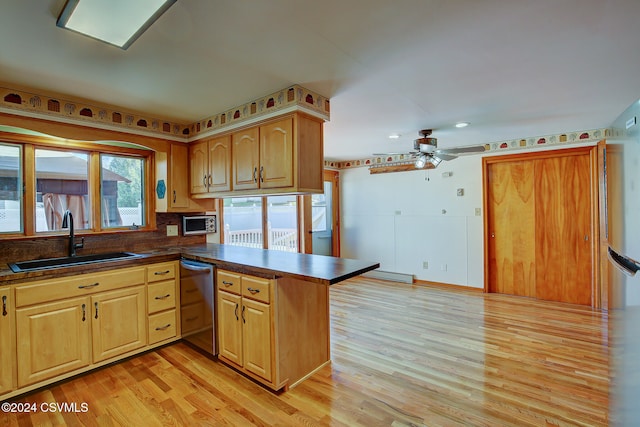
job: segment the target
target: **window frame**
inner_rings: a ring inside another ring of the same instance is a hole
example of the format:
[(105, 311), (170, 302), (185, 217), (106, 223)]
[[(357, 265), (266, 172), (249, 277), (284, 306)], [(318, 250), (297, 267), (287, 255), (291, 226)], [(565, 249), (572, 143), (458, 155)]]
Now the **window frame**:
[[(268, 206), (267, 202), (269, 197), (286, 196), (288, 194), (275, 194), (262, 196), (256, 195), (239, 195), (230, 197), (220, 198), (217, 210), (219, 212), (220, 234), (220, 243), (225, 245), (224, 236), (224, 201), (228, 199), (248, 197), (255, 197), (261, 199), (262, 236), (262, 249), (268, 249)], [(297, 248), (296, 253), (301, 253), (303, 248), (302, 240), (301, 239), (303, 235), (303, 223), (302, 219), (303, 205), (303, 195), (295, 195), (296, 199), (297, 236)]]
[[(22, 155), (21, 159), (22, 209), (21, 215), (22, 227), (22, 232), (0, 234), (2, 240), (38, 237), (57, 236), (68, 233), (68, 230), (56, 231), (36, 232), (36, 188), (35, 149), (83, 152), (88, 155), (88, 177), (89, 207), (91, 214), (91, 228), (78, 230), (77, 235), (107, 234), (125, 232), (152, 231), (156, 229), (155, 208), (155, 196), (152, 191), (153, 185), (155, 162), (154, 150), (150, 148), (144, 149), (139, 149), (116, 145), (118, 142), (114, 141), (114, 145), (110, 145), (106, 142), (75, 141), (58, 138), (47, 138), (38, 136), (7, 133), (3, 132), (0, 136), (0, 142), (20, 146)], [(143, 183), (144, 213), (145, 225), (137, 227), (126, 226), (103, 228), (101, 221), (101, 183), (100, 154), (135, 157), (143, 159)]]

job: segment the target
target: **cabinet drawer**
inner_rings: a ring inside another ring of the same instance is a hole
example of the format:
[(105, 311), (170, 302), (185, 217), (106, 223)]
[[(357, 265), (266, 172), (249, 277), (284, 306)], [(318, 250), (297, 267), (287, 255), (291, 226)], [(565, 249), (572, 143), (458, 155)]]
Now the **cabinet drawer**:
[(149, 344), (153, 344), (176, 336), (177, 332), (176, 323), (176, 309), (149, 316)]
[(251, 276), (242, 276), (242, 296), (248, 298), (266, 303), (270, 303), (270, 280)]
[(199, 302), (201, 303), (197, 303), (184, 306), (181, 309), (181, 329), (183, 336), (191, 332), (202, 328), (205, 324), (204, 313), (205, 313), (204, 306), (204, 302)]
[(24, 306), (62, 299), (87, 295), (99, 292), (143, 284), (145, 280), (145, 267), (134, 267), (97, 273), (65, 277), (43, 281), (33, 282), (23, 285), (16, 286), (16, 307)]
[(175, 280), (169, 280), (171, 281), (159, 282), (148, 285), (147, 296), (147, 306), (149, 314), (176, 307), (176, 297), (175, 293), (176, 289)]
[(218, 289), (235, 294), (240, 295), (241, 293), (241, 276), (238, 274), (230, 272), (223, 270), (217, 270), (216, 277), (216, 281)]
[(167, 280), (176, 278), (176, 262), (167, 262), (169, 263), (164, 263), (153, 265), (147, 267), (147, 282), (149, 283)]

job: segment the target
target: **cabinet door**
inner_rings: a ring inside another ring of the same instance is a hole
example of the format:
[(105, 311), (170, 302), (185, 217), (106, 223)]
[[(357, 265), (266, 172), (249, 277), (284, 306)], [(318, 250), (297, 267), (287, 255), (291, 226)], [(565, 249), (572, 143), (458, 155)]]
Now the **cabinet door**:
[(144, 285), (121, 290), (101, 293), (91, 297), (90, 313), (92, 322), (93, 348), (93, 359), (94, 363), (143, 347), (147, 344), (146, 329), (146, 299)]
[(243, 364), (242, 344), (241, 302), (240, 296), (221, 291), (218, 291), (218, 300), (217, 304), (218, 314), (218, 330), (219, 356), (240, 366)]
[(188, 164), (188, 146), (184, 144), (172, 144), (170, 154), (170, 168), (169, 191), (168, 196), (171, 208), (189, 208), (189, 199)]
[(258, 178), (259, 170), (259, 153), (258, 128), (251, 128), (233, 134), (232, 139), (233, 145), (232, 149), (233, 175), (233, 190), (255, 189), (259, 188)]
[(208, 147), (209, 145), (207, 141), (204, 141), (199, 143), (189, 145), (189, 155), (191, 172), (190, 189), (191, 193), (194, 194), (204, 193), (208, 192)]
[(89, 298), (76, 298), (59, 302), (42, 304), (16, 310), (18, 386), (22, 387), (90, 365), (90, 315)]
[(0, 395), (13, 389), (15, 385), (14, 382), (15, 377), (14, 372), (13, 365), (15, 358), (15, 349), (12, 332), (13, 302), (11, 297), (10, 288), (0, 289), (0, 381)]
[(209, 151), (208, 155), (209, 163), (208, 167), (209, 173), (208, 180), (209, 192), (222, 192), (231, 190), (231, 149), (229, 136), (224, 136), (210, 141), (208, 147)]
[(272, 382), (271, 355), (272, 355), (271, 334), (271, 320), (270, 305), (250, 300), (245, 298), (242, 302), (243, 306), (242, 310), (243, 330), (243, 356), (245, 369)]
[[(261, 188), (276, 188), (293, 186), (293, 137), (292, 133), (293, 125), (293, 119), (289, 118), (260, 127), (260, 162), (259, 179)], [(304, 168), (304, 164), (300, 167)]]

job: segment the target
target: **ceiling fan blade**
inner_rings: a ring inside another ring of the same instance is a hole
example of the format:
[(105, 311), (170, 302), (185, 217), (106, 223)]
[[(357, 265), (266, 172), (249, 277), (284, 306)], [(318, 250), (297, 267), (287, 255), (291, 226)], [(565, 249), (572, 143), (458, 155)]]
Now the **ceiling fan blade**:
[(475, 145), (477, 146), (457, 147), (458, 148), (442, 149), (436, 150), (436, 153), (441, 154), (439, 153), (457, 154), (474, 153), (478, 153), (486, 151), (485, 145)]
[(413, 156), (417, 153), (415, 152), (386, 152), (382, 153), (372, 153), (373, 156), (391, 156), (398, 155)]
[(455, 159), (459, 156), (445, 152), (441, 152), (437, 151), (433, 156), (433, 157), (437, 157), (443, 160), (447, 161)]

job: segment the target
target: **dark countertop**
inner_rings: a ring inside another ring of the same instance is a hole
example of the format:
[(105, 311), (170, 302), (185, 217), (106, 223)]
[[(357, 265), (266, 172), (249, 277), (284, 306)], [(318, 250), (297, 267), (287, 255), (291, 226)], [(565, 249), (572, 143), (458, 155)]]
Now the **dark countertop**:
[(99, 271), (145, 264), (176, 260), (182, 257), (189, 259), (210, 263), (225, 269), (270, 277), (289, 277), (327, 285), (331, 285), (379, 267), (379, 263), (351, 259), (268, 250), (217, 244), (164, 248), (137, 253), (140, 257), (96, 263), (19, 273), (14, 273), (5, 265), (0, 266), (0, 286), (16, 283), (73, 275), (91, 273)]
[(183, 249), (182, 257), (214, 264), (222, 268), (257, 274), (264, 274), (276, 277), (290, 277), (327, 285), (331, 285), (347, 279), (378, 268), (380, 264), (376, 263), (352, 259), (260, 249), (218, 244), (208, 244), (198, 247)]

